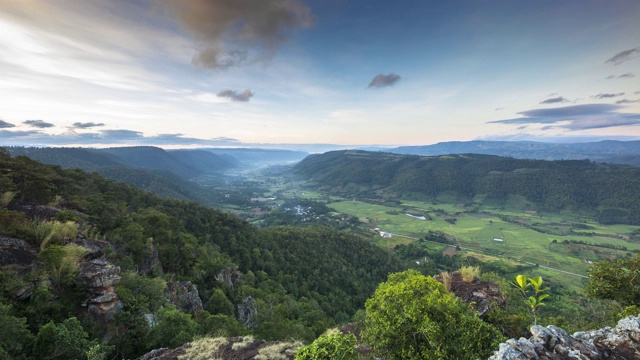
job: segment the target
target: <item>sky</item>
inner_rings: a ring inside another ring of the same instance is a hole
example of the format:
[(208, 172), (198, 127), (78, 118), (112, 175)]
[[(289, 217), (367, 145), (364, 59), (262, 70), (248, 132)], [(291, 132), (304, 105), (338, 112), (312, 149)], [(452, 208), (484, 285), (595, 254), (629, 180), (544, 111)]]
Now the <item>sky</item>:
[(373, 145), (424, 145), (447, 141), (492, 140), (519, 140), (561, 142), (586, 142), (607, 139), (640, 141), (640, 0), (441, 1), (429, 0), (47, 0), (0, 0), (0, 145), (53, 146), (93, 146), (151, 145), (164, 147), (255, 146), (293, 148), (303, 143), (327, 148)]

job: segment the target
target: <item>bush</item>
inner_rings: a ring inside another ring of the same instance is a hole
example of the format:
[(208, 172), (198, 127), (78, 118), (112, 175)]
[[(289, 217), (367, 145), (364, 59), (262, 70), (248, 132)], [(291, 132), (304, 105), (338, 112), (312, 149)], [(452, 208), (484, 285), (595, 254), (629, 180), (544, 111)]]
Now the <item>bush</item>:
[(296, 360), (330, 360), (334, 359), (341, 360), (350, 360), (358, 358), (355, 348), (357, 341), (353, 334), (343, 334), (336, 330), (335, 331), (322, 335), (311, 344), (300, 349), (297, 353), (295, 357)]
[(443, 285), (431, 277), (427, 277), (414, 270), (409, 270), (401, 273), (391, 274), (386, 282), (380, 284), (373, 297), (366, 301), (367, 320), (364, 338), (378, 356), (388, 359), (472, 359), (489, 357), (503, 338), (497, 329), (481, 320), (460, 300), (445, 290)]

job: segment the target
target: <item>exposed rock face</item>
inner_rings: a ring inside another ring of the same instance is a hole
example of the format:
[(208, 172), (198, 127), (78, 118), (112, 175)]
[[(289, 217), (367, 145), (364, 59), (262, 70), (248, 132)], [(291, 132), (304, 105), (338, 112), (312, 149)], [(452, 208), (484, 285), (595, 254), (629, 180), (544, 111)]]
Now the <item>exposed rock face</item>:
[(113, 265), (106, 261), (95, 259), (88, 262), (80, 263), (81, 273), (77, 284), (86, 288), (89, 296), (83, 305), (88, 307), (89, 313), (97, 320), (107, 320), (123, 307), (112, 287), (120, 281), (120, 267)]
[(531, 332), (533, 336), (528, 339), (522, 338), (518, 340), (512, 339), (500, 344), (499, 350), (489, 359), (493, 360), (556, 359), (640, 359), (640, 317), (631, 316), (620, 320), (615, 328), (607, 327), (602, 329), (584, 332), (578, 332), (571, 336), (560, 328), (550, 325), (545, 328), (537, 325), (531, 327)]
[[(493, 307), (499, 307), (504, 308), (505, 304), (505, 300), (498, 284), (494, 283), (476, 280), (472, 282), (465, 282), (459, 273), (453, 273), (451, 280), (451, 292), (468, 304), (473, 304), (473, 307), (481, 318), (485, 316)], [(437, 275), (436, 280), (441, 281), (441, 278)]]
[(37, 251), (26, 242), (23, 240), (1, 236), (0, 237), (0, 267), (8, 266), (9, 264), (15, 271), (22, 272), (28, 271), (34, 268), (36, 263), (35, 262)]
[(109, 242), (92, 239), (86, 239), (83, 234), (78, 234), (78, 235), (74, 244), (82, 247), (90, 251), (84, 258), (92, 260), (100, 258), (104, 256), (104, 249), (111, 246)]
[(237, 320), (250, 330), (257, 326), (257, 307), (256, 300), (250, 296), (246, 296), (248, 297), (243, 298), (241, 303), (237, 305)]
[(183, 311), (188, 312), (195, 312), (203, 310), (203, 304), (200, 298), (197, 286), (189, 281), (184, 281), (182, 282), (173, 282), (167, 284), (167, 290), (169, 294), (171, 302), (177, 307)]
[(159, 274), (162, 272), (161, 265), (159, 257), (158, 249), (153, 244), (149, 244), (148, 249), (149, 247), (149, 255), (144, 258), (141, 263), (137, 264), (137, 272), (141, 275), (146, 276), (151, 273), (155, 273)]
[(239, 267), (235, 265), (234, 267), (227, 269), (222, 270), (219, 274), (215, 276), (215, 279), (220, 282), (223, 283), (229, 287), (234, 287), (242, 278), (242, 273), (238, 271)]

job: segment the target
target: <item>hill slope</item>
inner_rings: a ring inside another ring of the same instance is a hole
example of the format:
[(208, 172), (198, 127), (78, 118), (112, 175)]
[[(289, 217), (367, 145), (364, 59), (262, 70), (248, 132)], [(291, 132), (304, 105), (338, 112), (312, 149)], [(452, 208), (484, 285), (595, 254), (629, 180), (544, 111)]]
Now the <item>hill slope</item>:
[(355, 151), (337, 151), (308, 157), (295, 166), (293, 171), (300, 176), (326, 186), (332, 187), (353, 184), (369, 189), (376, 189), (401, 194), (417, 193), (422, 196), (435, 197), (444, 192), (452, 192), (469, 202), (478, 196), (504, 202), (509, 195), (523, 196), (540, 209), (555, 211), (568, 208), (592, 211), (604, 223), (640, 223), (640, 169), (618, 165), (595, 164), (585, 160), (544, 161), (540, 160), (526, 160), (484, 155), (457, 155), (429, 157)]

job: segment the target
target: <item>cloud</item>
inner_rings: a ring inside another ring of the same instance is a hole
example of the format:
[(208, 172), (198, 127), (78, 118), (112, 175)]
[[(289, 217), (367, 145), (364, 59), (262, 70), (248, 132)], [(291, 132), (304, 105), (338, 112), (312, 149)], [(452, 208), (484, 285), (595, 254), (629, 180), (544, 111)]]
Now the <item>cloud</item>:
[(40, 132), (35, 130), (27, 131), (16, 131), (4, 130), (0, 130), (0, 138), (5, 139), (16, 137), (24, 137), (36, 134), (40, 134)]
[(25, 120), (27, 121), (23, 121), (22, 123), (29, 126), (39, 128), (47, 128), (54, 127), (55, 125), (51, 123), (46, 122), (42, 120)]
[(106, 124), (102, 123), (86, 122), (85, 123), (79, 122), (75, 122), (72, 126), (75, 128), (80, 128), (84, 129), (88, 128), (104, 126)]
[(600, 99), (610, 98), (622, 96), (626, 93), (622, 92), (624, 93), (614, 93), (616, 94), (610, 93), (601, 93), (594, 96), (593, 97), (593, 98)]
[(620, 104), (635, 103), (640, 102), (640, 100), (633, 100), (624, 99), (616, 101), (616, 104)]
[(614, 79), (619, 78), (617, 79), (624, 78), (635, 78), (635, 74), (628, 72), (630, 73), (626, 73), (619, 75), (611, 75), (606, 77), (606, 79)]
[(614, 63), (614, 65), (618, 65), (622, 63), (631, 59), (634, 53), (639, 52), (640, 52), (640, 48), (633, 48), (631, 49), (625, 50), (618, 53), (609, 59), (604, 62), (607, 63)]
[(255, 58), (268, 58), (280, 47), (295, 30), (309, 27), (314, 24), (314, 19), (309, 8), (300, 0), (195, 0), (191, 1), (177, 0), (169, 0), (170, 4), (184, 28), (194, 35), (200, 48), (199, 53), (191, 60), (197, 66), (213, 69), (222, 69), (241, 64), (248, 61), (251, 53), (255, 54)]
[(551, 98), (541, 101), (540, 104), (549, 104), (556, 103), (566, 102), (570, 101), (561, 96), (557, 97)]
[(130, 130), (100, 130), (99, 133), (101, 138), (106, 139), (119, 139), (117, 140), (126, 139), (138, 139), (143, 137), (143, 133), (138, 131)]
[(517, 113), (523, 116), (519, 118), (491, 121), (487, 123), (514, 124), (520, 125), (525, 124), (542, 124), (547, 125), (542, 130), (547, 130), (557, 128), (561, 128), (574, 131), (622, 126), (636, 125), (640, 124), (640, 114), (628, 113), (619, 113), (615, 111), (623, 107), (619, 105), (607, 104), (583, 104), (547, 109), (535, 109)]
[(15, 127), (15, 125), (4, 121), (2, 120), (0, 120), (0, 129), (5, 128), (10, 128)]
[(371, 81), (368, 86), (368, 88), (381, 88), (391, 86), (396, 84), (401, 78), (400, 76), (394, 73), (390, 73), (386, 75), (381, 74), (376, 75)]
[(225, 97), (230, 99), (233, 101), (244, 102), (248, 102), (254, 94), (250, 89), (246, 89), (246, 90), (242, 92), (238, 92), (234, 90), (226, 89), (219, 92), (218, 92), (217, 96), (220, 97)]

